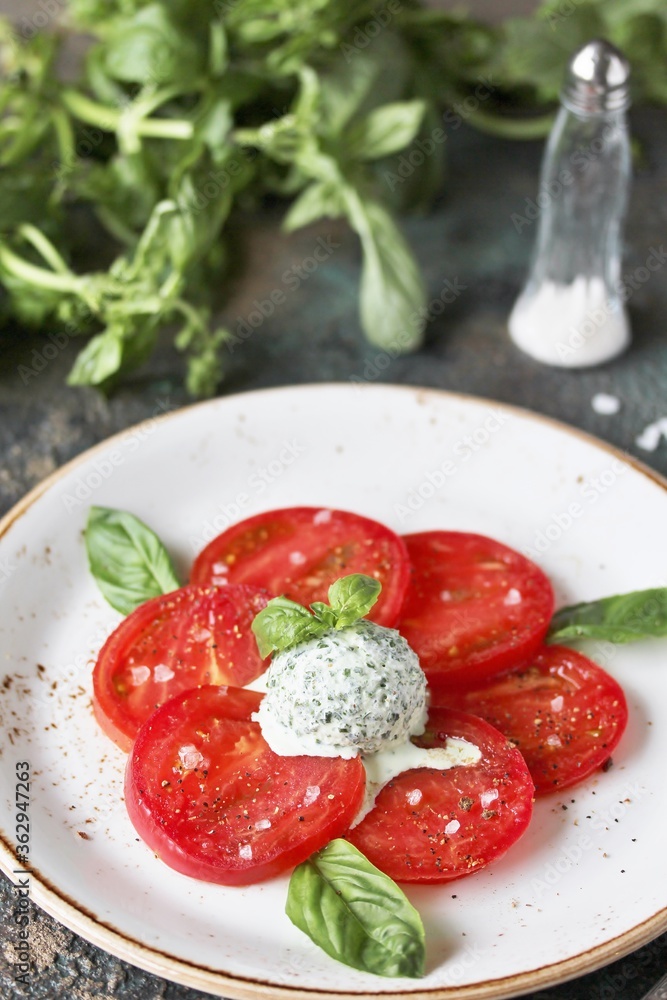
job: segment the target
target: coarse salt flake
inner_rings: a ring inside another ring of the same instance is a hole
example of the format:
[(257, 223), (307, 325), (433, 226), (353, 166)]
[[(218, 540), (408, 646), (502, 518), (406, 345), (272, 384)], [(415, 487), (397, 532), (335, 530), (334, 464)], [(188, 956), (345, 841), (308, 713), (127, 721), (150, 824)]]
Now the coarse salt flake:
[(503, 603), (507, 606), (517, 605), (522, 602), (522, 597), (521, 592), (514, 588), (510, 588), (505, 596)]
[(195, 642), (203, 642), (211, 637), (211, 633), (209, 629), (201, 628), (192, 634), (192, 640)]
[(332, 511), (327, 509), (322, 509), (315, 514), (313, 518), (313, 524), (318, 525), (326, 524), (330, 522), (332, 518)]
[(305, 793), (303, 800), (303, 805), (308, 806), (314, 803), (318, 798), (320, 794), (320, 786), (308, 786)]
[(212, 582), (214, 586), (223, 586), (228, 584), (229, 582), (227, 578), (223, 576), (216, 575), (212, 577)]
[(547, 745), (555, 747), (561, 746), (562, 744), (560, 737), (556, 734), (551, 734), (546, 740)]
[(550, 705), (552, 712), (562, 712), (564, 705), (564, 699), (562, 695), (559, 695), (551, 700)]
[(306, 561), (306, 557), (301, 551), (295, 551), (289, 554), (289, 560), (292, 565), (303, 565)]
[(445, 590), (441, 591), (439, 596), (442, 601), (450, 601), (452, 597), (451, 592), (448, 590)]
[(449, 822), (446, 826), (444, 831), (446, 835), (451, 836), (455, 834), (460, 828), (460, 822), (455, 819)]
[(488, 808), (499, 796), (498, 789), (490, 789), (480, 794), (480, 803), (483, 809)]
[(155, 681), (160, 683), (162, 682), (166, 682), (172, 679), (175, 675), (174, 671), (165, 664), (159, 663), (153, 669), (153, 676)]
[(213, 564), (212, 569), (214, 574), (219, 575), (223, 575), (228, 574), (229, 570), (228, 565), (224, 562), (218, 561)]
[(646, 451), (655, 451), (660, 443), (662, 436), (667, 437), (667, 416), (659, 419), (655, 422), (646, 426), (640, 435), (637, 437), (635, 442), (637, 446)]
[(406, 793), (406, 799), (410, 805), (417, 805), (421, 800), (423, 796), (420, 789), (415, 788), (411, 790)]
[(268, 819), (261, 819), (256, 822), (255, 827), (256, 830), (265, 830), (271, 828), (271, 821)]
[(204, 761), (204, 757), (196, 747), (192, 744), (188, 744), (181, 747), (178, 752), (179, 759), (184, 768), (191, 770), (200, 766)]
[(591, 401), (591, 406), (596, 413), (603, 415), (613, 415), (619, 412), (621, 405), (620, 400), (615, 396), (601, 392), (594, 395)]
[(239, 845), (239, 857), (245, 860), (251, 860), (253, 855), (252, 848), (250, 844)]
[(139, 686), (147, 681), (151, 675), (150, 669), (146, 666), (141, 666), (130, 667), (130, 671), (133, 686)]

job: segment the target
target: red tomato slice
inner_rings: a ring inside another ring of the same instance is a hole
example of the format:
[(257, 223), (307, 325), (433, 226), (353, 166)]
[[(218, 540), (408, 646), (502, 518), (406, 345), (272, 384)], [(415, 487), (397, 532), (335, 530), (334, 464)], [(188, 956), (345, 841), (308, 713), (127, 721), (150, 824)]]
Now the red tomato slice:
[(352, 573), (364, 573), (382, 582), (382, 591), (368, 618), (379, 624), (392, 626), (398, 617), (409, 582), (409, 562), (404, 541), (392, 531), (376, 521), (345, 511), (303, 507), (295, 507), (261, 513), (234, 525), (211, 541), (195, 560), (191, 575), (191, 583), (247, 583), (262, 587), (307, 606), (316, 601), (327, 601), (327, 588), (340, 577)]
[(620, 685), (599, 666), (583, 655), (569, 648), (555, 645), (545, 647), (520, 670), (464, 691), (453, 691), (445, 697), (448, 705), (479, 715), (506, 735), (521, 751), (530, 770), (538, 795), (559, 790), (580, 782), (605, 763), (618, 743), (626, 727), (628, 715), (626, 701)]
[(396, 881), (411, 882), (442, 882), (475, 872), (503, 855), (525, 831), (532, 813), (533, 785), (522, 755), (502, 734), (479, 718), (449, 709), (430, 709), (425, 735), (412, 739), (418, 746), (431, 747), (443, 746), (448, 736), (462, 738), (479, 747), (482, 757), (476, 764), (443, 771), (421, 768), (403, 772), (380, 791), (373, 809), (346, 837), (375, 865)]
[(149, 600), (129, 615), (108, 638), (99, 654), (93, 673), (93, 708), (101, 727), (121, 749), (129, 750), (140, 726), (157, 707), (176, 694), (200, 685), (230, 683), (240, 686), (247, 684), (263, 672), (267, 665), (260, 657), (251, 627), (255, 615), (265, 607), (271, 595), (255, 587), (239, 586), (224, 588), (189, 586)]
[(127, 763), (125, 794), (129, 815), (139, 835), (164, 862), (184, 875), (228, 885), (248, 884), (267, 879), (305, 860), (310, 854), (344, 833), (361, 804), (366, 778), (361, 760), (304, 756), (284, 757), (274, 754), (262, 737), (259, 725), (249, 719), (262, 697), (252, 692), (217, 686), (208, 686), (177, 696), (157, 710), (140, 730)]
[(413, 568), (412, 580), (397, 627), (418, 655), (431, 689), (438, 696), (446, 694), (451, 684), (470, 683), (507, 671), (535, 653), (544, 639), (553, 613), (554, 599), (550, 581), (539, 568), (519, 553), (489, 537), (461, 532), (429, 531), (404, 537)]

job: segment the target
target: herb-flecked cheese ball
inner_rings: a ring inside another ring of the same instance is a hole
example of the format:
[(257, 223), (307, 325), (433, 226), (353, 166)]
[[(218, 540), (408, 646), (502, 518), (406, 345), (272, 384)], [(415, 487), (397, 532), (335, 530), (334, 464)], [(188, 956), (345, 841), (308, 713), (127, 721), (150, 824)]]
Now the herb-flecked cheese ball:
[(265, 739), (276, 753), (350, 757), (377, 752), (423, 732), (426, 719), (426, 679), (415, 653), (400, 633), (365, 620), (338, 630), (331, 630), (274, 656), (267, 675), (267, 691), (257, 715)]

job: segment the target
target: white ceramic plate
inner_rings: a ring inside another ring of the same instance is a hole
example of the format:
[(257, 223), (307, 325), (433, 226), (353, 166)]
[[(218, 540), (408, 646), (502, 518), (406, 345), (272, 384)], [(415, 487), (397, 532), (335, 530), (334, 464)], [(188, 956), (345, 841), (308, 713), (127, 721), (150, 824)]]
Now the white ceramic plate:
[(230, 522), (265, 509), (289, 505), (336, 506), (369, 515), (405, 532), (438, 527), (487, 533), (535, 557), (554, 581), (559, 604), (665, 583), (667, 502), (664, 482), (597, 441), (528, 413), (480, 400), (409, 388), (347, 385), (306, 386), (239, 395), (203, 404), (127, 431), (80, 457), (30, 494), (0, 525), (0, 635), (3, 674), (0, 800), (3, 868), (15, 871), (15, 763), (27, 760), (31, 767), (31, 895), (39, 905), (89, 940), (141, 967), (190, 986), (233, 997), (386, 996), (445, 998), (511, 997), (587, 972), (645, 943), (667, 928), (667, 855), (665, 844), (664, 771), (667, 758), (667, 641), (591, 650), (625, 686), (632, 717), (611, 769), (565, 795), (539, 800), (528, 833), (499, 864), (448, 886), (409, 889), (428, 929), (427, 977), (422, 980), (389, 980), (362, 974), (333, 962), (292, 926), (284, 914), (287, 878), (243, 890), (198, 883), (168, 869), (137, 840), (121, 800), (124, 757), (97, 728), (90, 707), (91, 659), (119, 617), (105, 604), (87, 570), (81, 534), (89, 503), (129, 509), (155, 528), (185, 571), (196, 549)]

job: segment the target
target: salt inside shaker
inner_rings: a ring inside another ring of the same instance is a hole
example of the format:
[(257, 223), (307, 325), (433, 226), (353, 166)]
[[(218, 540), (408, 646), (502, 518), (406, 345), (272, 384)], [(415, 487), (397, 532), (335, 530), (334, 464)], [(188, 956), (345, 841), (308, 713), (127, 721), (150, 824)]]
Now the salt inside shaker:
[(561, 106), (545, 150), (537, 202), (542, 207), (529, 277), (508, 319), (509, 334), (517, 346), (538, 361), (551, 365), (576, 368), (600, 364), (620, 354), (631, 342), (621, 277), (622, 233), (630, 176), (630, 150), (626, 113), (629, 103), (629, 65), (621, 53), (605, 40), (590, 41), (571, 59), (561, 97)]

